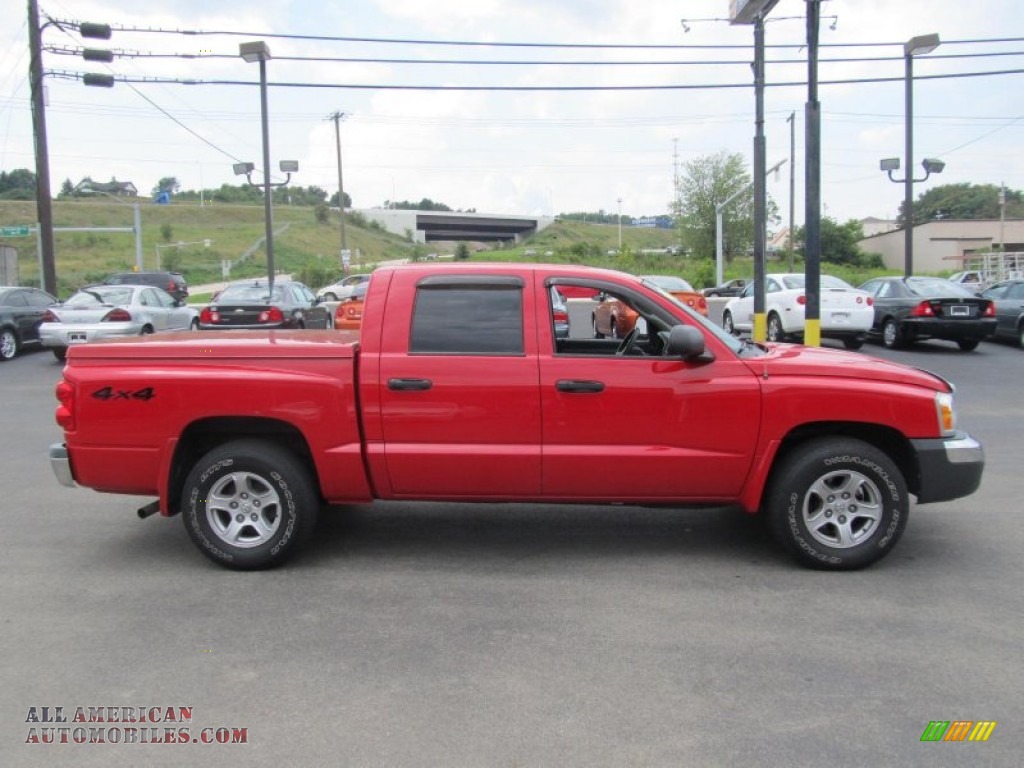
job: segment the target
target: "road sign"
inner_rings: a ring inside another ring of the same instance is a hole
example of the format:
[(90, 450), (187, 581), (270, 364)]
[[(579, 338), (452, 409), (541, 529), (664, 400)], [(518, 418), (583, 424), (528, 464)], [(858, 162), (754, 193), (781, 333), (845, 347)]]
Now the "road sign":
[(28, 226), (6, 226), (4, 227), (0, 227), (0, 237), (6, 238), (17, 237), (26, 237), (30, 235), (32, 229)]

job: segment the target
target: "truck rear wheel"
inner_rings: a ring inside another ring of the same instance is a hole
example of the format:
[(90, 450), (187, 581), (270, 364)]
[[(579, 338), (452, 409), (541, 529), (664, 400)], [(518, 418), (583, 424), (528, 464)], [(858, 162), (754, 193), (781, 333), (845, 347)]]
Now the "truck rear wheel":
[(887, 555), (905, 530), (909, 512), (909, 499), (904, 478), (894, 462), (885, 454), (863, 441), (846, 438), (826, 438), (811, 441), (798, 447), (785, 457), (774, 473), (765, 497), (765, 512), (774, 535), (802, 564), (819, 569), (848, 570), (865, 567)]
[(272, 567), (286, 560), (307, 538), (315, 524), (319, 503), (309, 471), (293, 454), (262, 440), (238, 440), (213, 449), (194, 465), (186, 480), (182, 498), (182, 515), (186, 529), (196, 546), (213, 561), (237, 570), (251, 570)]

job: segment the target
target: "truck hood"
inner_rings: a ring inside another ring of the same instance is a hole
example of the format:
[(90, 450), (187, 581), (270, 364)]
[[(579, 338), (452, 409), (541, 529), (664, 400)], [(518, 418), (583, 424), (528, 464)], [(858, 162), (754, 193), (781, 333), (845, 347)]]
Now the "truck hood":
[(197, 361), (206, 358), (214, 360), (249, 358), (352, 358), (359, 339), (359, 333), (342, 331), (282, 330), (263, 331), (217, 331), (181, 332), (97, 342), (69, 347), (68, 359), (73, 361), (107, 359), (154, 359), (183, 358)]
[(746, 360), (751, 370), (760, 376), (812, 376), (821, 377), (867, 379), (922, 387), (934, 391), (952, 392), (953, 385), (938, 375), (928, 371), (873, 357), (867, 354), (828, 348), (810, 347), (793, 344), (775, 344), (769, 343), (764, 345), (767, 355)]

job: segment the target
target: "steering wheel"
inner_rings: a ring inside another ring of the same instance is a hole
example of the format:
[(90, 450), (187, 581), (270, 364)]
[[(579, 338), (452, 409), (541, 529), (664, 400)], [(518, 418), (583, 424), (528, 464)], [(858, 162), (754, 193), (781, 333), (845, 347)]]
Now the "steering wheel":
[(639, 330), (637, 326), (634, 326), (632, 330), (626, 335), (617, 348), (615, 354), (617, 356), (624, 356), (629, 354), (636, 344), (640, 336)]

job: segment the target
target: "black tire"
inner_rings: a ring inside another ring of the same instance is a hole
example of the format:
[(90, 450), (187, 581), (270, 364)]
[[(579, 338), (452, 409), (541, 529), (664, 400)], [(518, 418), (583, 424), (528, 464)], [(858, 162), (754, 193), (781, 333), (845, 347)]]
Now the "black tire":
[(610, 320), (610, 331), (609, 338), (618, 340), (620, 337), (618, 326), (617, 318), (613, 315)]
[(7, 328), (3, 328), (0, 332), (0, 363), (14, 358), (17, 354), (20, 348), (20, 342), (17, 334), (13, 329)]
[(146, 325), (141, 328), (140, 335), (144, 336), (146, 335), (150, 335), (154, 333), (154, 329), (148, 325)]
[(904, 478), (894, 462), (883, 452), (860, 440), (849, 438), (820, 438), (800, 445), (783, 458), (774, 471), (765, 497), (763, 509), (775, 538), (804, 566), (828, 570), (849, 570), (862, 568), (882, 558), (891, 551), (905, 529), (909, 513), (909, 498)]
[(67, 355), (67, 348), (65, 347), (52, 348), (53, 355), (56, 359), (61, 362), (65, 362)]
[(862, 338), (856, 337), (847, 337), (842, 340), (843, 344), (846, 349), (855, 351), (861, 349), (864, 342)]
[(774, 311), (768, 315), (767, 322), (767, 340), (773, 342), (783, 342), (787, 339), (780, 318)]
[(723, 328), (729, 335), (737, 335), (736, 332), (731, 312), (725, 311), (723, 314)]
[(963, 339), (957, 341), (958, 346), (961, 351), (967, 352), (975, 350), (980, 344), (980, 339)]
[(262, 440), (238, 440), (213, 449), (193, 466), (185, 482), (181, 505), (183, 520), (190, 537), (203, 554), (215, 562), (235, 570), (255, 570), (275, 566), (285, 561), (305, 542), (314, 527), (319, 507), (319, 498), (307, 467), (293, 454)]
[(328, 292), (323, 295), (323, 300), (333, 302), (338, 300), (337, 296), (333, 292)]
[(882, 325), (882, 342), (885, 347), (889, 349), (901, 349), (904, 345), (904, 340), (897, 321), (892, 318), (886, 318)]
[(1020, 323), (1017, 328), (1017, 342), (1019, 347), (1024, 348), (1024, 323)]
[(595, 339), (605, 339), (605, 334), (601, 333), (597, 330), (596, 315), (592, 315), (592, 321), (593, 335)]
[(189, 330), (191, 332), (199, 332), (200, 323), (198, 318), (193, 318), (190, 323)]

